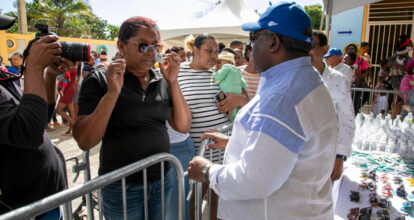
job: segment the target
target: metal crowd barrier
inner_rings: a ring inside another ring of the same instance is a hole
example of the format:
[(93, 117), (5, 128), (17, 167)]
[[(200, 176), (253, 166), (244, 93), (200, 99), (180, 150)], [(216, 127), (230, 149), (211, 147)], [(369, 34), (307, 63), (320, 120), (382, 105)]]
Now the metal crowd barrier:
[[(84, 151), (81, 155), (67, 159), (66, 158), (66, 162), (71, 161), (73, 160), (75, 164), (72, 167), (72, 171), (75, 175), (73, 179), (72, 178), (72, 182), (76, 182), (76, 181), (79, 176), (80, 172), (83, 172), (84, 180), (84, 182), (88, 182), (91, 178), (90, 163), (89, 157), (90, 153), (90, 151)], [(82, 211), (82, 209), (85, 205), (86, 209), (87, 215), (88, 220), (94, 220), (94, 213), (93, 211), (97, 202), (94, 200), (91, 193), (90, 193), (83, 195), (81, 199), (81, 203), (75, 208), (75, 211), (71, 212), (65, 211), (65, 220), (76, 219), (81, 219), (80, 214)], [(78, 161), (81, 159), (82, 157), (82, 161)]]
[[(198, 182), (193, 182), (192, 180), (192, 184), (194, 184), (194, 199), (195, 205), (194, 203), (195, 211), (195, 220), (201, 220), (202, 218), (202, 211), (203, 213), (202, 206), (203, 199), (202, 190), (202, 183)], [(204, 156), (205, 152), (206, 151), (205, 146), (211, 142), (211, 139), (204, 139), (201, 143), (201, 145), (197, 154), (199, 156)], [(208, 220), (210, 220), (211, 216), (211, 190), (212, 189), (208, 188), (208, 200), (207, 204), (209, 208), (208, 211)], [(230, 124), (217, 129), (222, 133), (230, 132), (232, 129), (232, 124)], [(212, 159), (212, 151), (210, 148), (210, 158), (210, 162)], [(223, 163), (222, 158), (219, 161), (219, 163)], [(189, 196), (186, 198), (189, 199)], [(190, 194), (192, 193), (191, 191)]]
[[(103, 219), (102, 210), (102, 196), (101, 189), (105, 186), (120, 180), (122, 181), (123, 208), (124, 220), (127, 220), (126, 206), (127, 208), (126, 193), (126, 177), (143, 170), (144, 188), (144, 215), (146, 220), (148, 219), (147, 186), (147, 168), (161, 162), (161, 184), (162, 218), (165, 219), (165, 215), (164, 210), (165, 206), (164, 189), (164, 162), (168, 162), (173, 165), (177, 172), (176, 173), (178, 192), (178, 219), (184, 219), (184, 213), (185, 209), (184, 200), (184, 172), (179, 160), (171, 154), (167, 153), (161, 153), (149, 157), (119, 169), (93, 179), (83, 184), (65, 190), (28, 205), (12, 211), (0, 216), (0, 220), (23, 219), (35, 219), (35, 217), (55, 208), (67, 203), (81, 196), (92, 193), (94, 190), (98, 190), (99, 219)], [(71, 214), (71, 209), (67, 211)]]
[[(388, 102), (387, 111), (390, 107), (392, 109), (396, 108), (397, 103), (396, 102), (397, 96), (400, 95), (405, 94), (409, 95), (409, 91), (384, 90), (378, 90), (366, 88), (351, 88), (352, 96), (352, 101), (354, 105), (358, 105), (359, 108), (355, 109), (357, 114), (357, 112), (358, 112), (366, 105), (372, 106), (372, 105), (374, 101), (374, 94), (385, 93), (387, 97), (387, 100), (391, 100), (390, 99), (392, 95), (392, 103)], [(373, 109), (369, 109), (370, 112)]]

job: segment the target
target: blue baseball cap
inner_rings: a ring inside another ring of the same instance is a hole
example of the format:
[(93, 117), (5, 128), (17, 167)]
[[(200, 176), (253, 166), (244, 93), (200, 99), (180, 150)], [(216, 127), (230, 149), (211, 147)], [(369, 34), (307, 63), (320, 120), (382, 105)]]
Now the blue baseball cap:
[(263, 13), (257, 22), (252, 22), (243, 24), (242, 29), (246, 31), (256, 31), (262, 29), (267, 29), (279, 34), (298, 40), (310, 43), (314, 42), (313, 41), (313, 37), (305, 35), (307, 33), (311, 34), (312, 32), (311, 22), (309, 17), (305, 10), (300, 6), (293, 2), (293, 3), (282, 2), (268, 8), (264, 15)]
[(337, 55), (342, 57), (343, 55), (342, 51), (338, 48), (333, 48), (329, 49), (328, 53), (323, 57), (326, 58), (332, 55)]

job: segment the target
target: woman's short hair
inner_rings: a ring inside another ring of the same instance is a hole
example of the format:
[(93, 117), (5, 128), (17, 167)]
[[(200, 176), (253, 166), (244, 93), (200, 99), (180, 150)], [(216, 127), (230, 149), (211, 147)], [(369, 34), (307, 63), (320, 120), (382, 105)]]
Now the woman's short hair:
[(155, 31), (157, 35), (157, 40), (161, 42), (161, 38), (159, 29), (156, 23), (152, 19), (145, 17), (141, 16), (137, 16), (128, 19), (123, 22), (119, 30), (118, 36), (118, 40), (124, 42), (125, 42), (130, 38), (136, 35), (140, 28), (145, 27), (151, 29)]
[(23, 55), (21, 53), (17, 52), (16, 52), (11, 56), (14, 57), (12, 56), (17, 56), (23, 59)]
[(216, 38), (212, 35), (205, 33), (200, 35), (199, 35), (195, 38), (194, 42), (194, 46), (198, 48), (202, 48), (201, 47), (204, 43), (205, 40), (209, 40), (210, 39), (216, 41)]

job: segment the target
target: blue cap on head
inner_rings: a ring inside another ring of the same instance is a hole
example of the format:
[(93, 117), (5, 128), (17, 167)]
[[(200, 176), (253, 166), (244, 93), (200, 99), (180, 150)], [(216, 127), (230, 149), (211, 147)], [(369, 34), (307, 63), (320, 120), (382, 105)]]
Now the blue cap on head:
[(326, 58), (332, 55), (337, 55), (342, 57), (343, 55), (342, 51), (338, 48), (333, 48), (329, 49), (328, 53), (323, 57)]
[(242, 25), (242, 29), (246, 31), (254, 31), (262, 29), (268, 29), (276, 33), (298, 40), (310, 43), (314, 42), (312, 36), (307, 36), (306, 33), (312, 34), (312, 30), (310, 18), (303, 8), (295, 3), (291, 3), (283, 2), (268, 8), (264, 15), (263, 13), (257, 22), (246, 23)]

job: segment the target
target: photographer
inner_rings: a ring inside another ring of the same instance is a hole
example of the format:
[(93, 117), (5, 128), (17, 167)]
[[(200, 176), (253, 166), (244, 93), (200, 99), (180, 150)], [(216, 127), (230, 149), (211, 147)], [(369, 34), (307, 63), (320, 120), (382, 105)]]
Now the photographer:
[[(66, 72), (75, 63), (58, 55), (62, 53), (60, 44), (56, 35), (48, 35), (41, 38), (32, 43), (27, 55), (25, 52), (24, 66), (25, 83), (23, 92), (11, 81), (19, 78), (21, 73), (17, 75), (6, 72), (0, 72), (0, 194), (0, 214), (8, 212), (58, 192), (65, 187), (64, 176), (53, 145), (45, 130), (48, 120), (53, 114), (55, 103), (55, 95), (56, 75)], [(60, 215), (60, 209), (56, 208), (38, 217), (37, 219), (58, 219)], [(0, 31), (12, 26), (15, 19), (0, 15)]]

